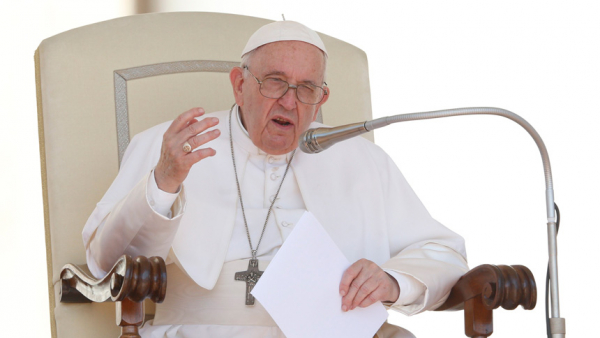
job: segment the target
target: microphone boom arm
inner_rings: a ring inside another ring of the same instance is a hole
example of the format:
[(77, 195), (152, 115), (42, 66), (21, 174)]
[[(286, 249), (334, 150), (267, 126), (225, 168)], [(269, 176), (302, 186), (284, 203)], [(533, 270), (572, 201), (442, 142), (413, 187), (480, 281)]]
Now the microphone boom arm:
[(556, 218), (554, 206), (554, 196), (552, 175), (550, 162), (546, 146), (538, 133), (525, 119), (514, 113), (500, 108), (482, 107), (474, 108), (461, 108), (417, 113), (403, 114), (379, 118), (374, 120), (357, 123), (331, 128), (317, 128), (308, 130), (300, 137), (299, 144), (302, 151), (309, 153), (316, 153), (324, 150), (336, 143), (391, 124), (399, 122), (422, 120), (465, 115), (495, 115), (507, 118), (517, 123), (527, 131), (536, 143), (541, 154), (544, 170), (546, 190), (546, 202), (548, 233), (549, 262), (550, 267), (552, 315), (550, 320), (553, 338), (565, 338), (565, 319), (560, 317), (558, 280), (556, 228)]

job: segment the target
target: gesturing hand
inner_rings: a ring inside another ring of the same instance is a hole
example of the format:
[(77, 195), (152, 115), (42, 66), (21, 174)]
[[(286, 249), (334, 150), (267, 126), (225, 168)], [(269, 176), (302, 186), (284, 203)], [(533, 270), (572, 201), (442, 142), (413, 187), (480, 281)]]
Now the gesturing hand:
[(342, 277), (339, 290), (342, 297), (342, 310), (345, 311), (351, 310), (357, 307), (367, 307), (378, 301), (390, 301), (394, 302), (398, 299), (400, 292), (398, 284), (396, 280), (383, 271), (378, 265), (371, 261), (365, 259), (361, 259), (350, 266), (345, 272)]
[(191, 168), (194, 164), (207, 157), (216, 155), (216, 151), (211, 148), (205, 148), (190, 152), (185, 152), (183, 148), (185, 142), (189, 143), (192, 149), (196, 148), (216, 138), (220, 135), (220, 131), (216, 129), (209, 132), (204, 132), (205, 130), (218, 124), (219, 120), (216, 118), (206, 118), (200, 121), (196, 119), (204, 114), (204, 108), (194, 108), (183, 113), (176, 118), (169, 127), (163, 136), (163, 139), (160, 158), (154, 173), (157, 185), (161, 190), (172, 193), (176, 192), (188, 174)]

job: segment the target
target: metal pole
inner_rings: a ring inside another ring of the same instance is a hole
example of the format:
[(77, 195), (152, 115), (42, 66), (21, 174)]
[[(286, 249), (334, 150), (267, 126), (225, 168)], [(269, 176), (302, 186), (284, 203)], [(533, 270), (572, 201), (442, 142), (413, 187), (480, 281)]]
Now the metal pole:
[(559, 301), (556, 225), (556, 219), (554, 205), (553, 183), (550, 162), (547, 150), (543, 141), (538, 133), (528, 122), (518, 115), (500, 108), (482, 107), (476, 108), (463, 108), (426, 112), (396, 115), (359, 123), (331, 128), (319, 128), (307, 130), (299, 139), (299, 146), (302, 151), (309, 153), (317, 153), (324, 150), (338, 142), (393, 123), (409, 121), (431, 119), (455, 116), (470, 115), (495, 115), (507, 118), (517, 123), (527, 131), (536, 143), (541, 154), (545, 176), (546, 192), (546, 203), (548, 226), (548, 243), (552, 312), (550, 322), (552, 338), (565, 338), (565, 318), (560, 318)]
[(365, 122), (365, 126), (368, 131), (388, 125), (392, 123), (416, 120), (430, 119), (454, 116), (469, 115), (495, 115), (507, 118), (515, 122), (524, 128), (534, 140), (538, 147), (542, 158), (545, 176), (546, 190), (546, 204), (548, 224), (548, 241), (552, 313), (550, 321), (552, 338), (564, 338), (566, 333), (565, 324), (565, 319), (560, 317), (558, 275), (556, 227), (556, 220), (554, 206), (554, 202), (553, 183), (550, 162), (547, 150), (543, 141), (538, 133), (528, 122), (518, 115), (504, 109), (483, 107), (481, 108), (463, 108), (419, 113), (403, 114), (387, 117)]

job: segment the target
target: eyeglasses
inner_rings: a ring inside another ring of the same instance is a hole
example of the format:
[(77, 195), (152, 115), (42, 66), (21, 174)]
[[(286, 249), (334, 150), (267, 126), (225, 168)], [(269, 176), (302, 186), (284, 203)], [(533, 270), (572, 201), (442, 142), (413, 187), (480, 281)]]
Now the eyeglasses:
[[(275, 78), (267, 78), (261, 81), (249, 71), (248, 66), (243, 66), (257, 82), (260, 86), (259, 91), (265, 98), (278, 99), (284, 96), (290, 88), (295, 89), (297, 99), (304, 104), (315, 105), (321, 102), (326, 94), (328, 95), (327, 91), (323, 88), (312, 84), (304, 84), (292, 85), (285, 81)], [(328, 85), (324, 81), (325, 86)]]

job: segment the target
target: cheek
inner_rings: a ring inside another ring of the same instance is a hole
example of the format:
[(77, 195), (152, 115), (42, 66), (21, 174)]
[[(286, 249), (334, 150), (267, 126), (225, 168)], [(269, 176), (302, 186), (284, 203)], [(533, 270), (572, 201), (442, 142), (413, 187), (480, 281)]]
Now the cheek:
[(246, 119), (249, 126), (254, 129), (263, 129), (265, 124), (265, 116), (260, 112), (264, 111), (264, 107), (259, 100), (252, 96), (245, 99), (248, 115), (247, 113)]
[(304, 119), (303, 124), (307, 129), (309, 125), (316, 120), (317, 112), (317, 110), (310, 109), (310, 110), (306, 112), (305, 117), (306, 115), (305, 121)]

